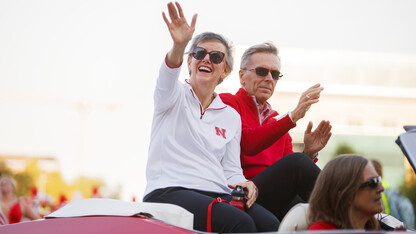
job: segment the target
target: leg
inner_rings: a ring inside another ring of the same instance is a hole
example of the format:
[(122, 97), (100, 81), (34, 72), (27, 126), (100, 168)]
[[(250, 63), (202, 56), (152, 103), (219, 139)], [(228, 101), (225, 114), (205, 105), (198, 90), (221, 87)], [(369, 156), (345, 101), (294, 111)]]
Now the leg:
[(256, 203), (254, 203), (253, 206), (246, 210), (247, 214), (253, 219), (256, 225), (258, 233), (259, 232), (275, 232), (277, 231), (280, 224), (279, 220), (277, 219), (275, 215), (274, 215), (263, 207)]
[(281, 221), (289, 208), (295, 204), (302, 201), (307, 202), (310, 194), (314, 186), (315, 182), (320, 170), (312, 160), (306, 155), (302, 153), (293, 153), (282, 158), (270, 166), (253, 178), (253, 182), (258, 186), (259, 192), (258, 203), (270, 211)]
[[(225, 196), (228, 195), (211, 193), (174, 187), (154, 191), (144, 198), (144, 202), (157, 202), (175, 204), (184, 208), (194, 214), (194, 229), (205, 231), (207, 230), (207, 213), (209, 204), (218, 197)], [(212, 232), (257, 232), (256, 226), (252, 218), (246, 213), (226, 203), (217, 203), (212, 206)]]

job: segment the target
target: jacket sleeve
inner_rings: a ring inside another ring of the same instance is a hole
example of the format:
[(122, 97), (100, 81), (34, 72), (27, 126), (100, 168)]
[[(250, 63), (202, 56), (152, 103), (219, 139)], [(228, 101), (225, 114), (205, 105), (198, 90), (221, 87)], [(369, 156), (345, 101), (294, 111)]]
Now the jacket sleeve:
[(164, 60), (159, 71), (159, 76), (158, 76), (154, 93), (154, 103), (155, 111), (162, 112), (166, 110), (174, 104), (180, 96), (182, 90), (180, 87), (181, 83), (177, 80), (180, 74), (181, 67), (177, 67), (173, 68), (168, 66)]
[(247, 181), (248, 180), (244, 177), (241, 165), (240, 158), (240, 143), (241, 131), (241, 127), (238, 127), (236, 133), (234, 137), (227, 145), (226, 153), (221, 162), (222, 166), (223, 166), (224, 174), (229, 184), (235, 184)]
[(289, 154), (293, 153), (293, 148), (292, 139), (290, 135), (288, 133), (288, 135), (285, 142), (285, 148), (283, 154), (283, 156), (285, 156)]
[(287, 133), (292, 128), (296, 126), (287, 114), (281, 118), (275, 121), (259, 126), (250, 128), (248, 125), (243, 123), (242, 131), (241, 144), (241, 149), (245, 155), (249, 156), (253, 156), (268, 148), (274, 144), (278, 140)]
[(235, 95), (224, 93), (220, 95), (224, 103), (234, 108), (240, 115), (242, 123), (241, 146), (241, 150), (244, 155), (250, 156), (254, 156), (266, 149), (272, 145), (283, 136), (291, 129), (296, 126), (287, 114), (283, 116), (275, 121), (259, 126), (252, 127), (244, 118), (245, 114), (243, 113), (242, 109), (239, 104), (235, 99)]

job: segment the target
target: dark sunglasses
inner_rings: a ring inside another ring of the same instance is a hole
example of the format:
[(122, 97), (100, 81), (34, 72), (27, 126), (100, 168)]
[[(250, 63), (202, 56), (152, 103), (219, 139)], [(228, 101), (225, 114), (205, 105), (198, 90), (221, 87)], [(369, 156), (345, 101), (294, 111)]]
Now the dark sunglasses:
[(210, 61), (215, 64), (220, 64), (223, 60), (225, 55), (223, 52), (217, 51), (213, 51), (209, 52), (205, 49), (200, 47), (196, 47), (191, 54), (195, 59), (200, 60), (204, 59), (207, 54), (209, 54)]
[(366, 182), (365, 182), (360, 185), (360, 189), (362, 188), (369, 187), (371, 189), (376, 189), (378, 186), (380, 182), (381, 184), (382, 180), (380, 176), (378, 177), (376, 177), (372, 178)]
[(257, 68), (253, 68), (241, 69), (244, 70), (250, 71), (255, 70), (255, 71), (258, 76), (265, 77), (269, 74), (269, 72), (271, 73), (273, 80), (279, 80), (283, 75), (279, 72), (281, 71), (275, 70), (270, 70), (266, 68), (260, 67), (255, 67)]

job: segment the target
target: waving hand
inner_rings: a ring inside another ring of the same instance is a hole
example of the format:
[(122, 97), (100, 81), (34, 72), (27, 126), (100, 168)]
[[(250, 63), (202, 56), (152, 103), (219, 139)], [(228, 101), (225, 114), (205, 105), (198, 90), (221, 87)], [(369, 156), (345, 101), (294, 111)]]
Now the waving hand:
[(182, 61), (184, 52), (187, 44), (192, 38), (193, 32), (194, 34), (195, 29), (197, 14), (194, 15), (192, 19), (191, 25), (188, 24), (184, 16), (183, 11), (179, 3), (175, 1), (175, 5), (171, 2), (167, 4), (168, 8), (170, 20), (170, 22), (164, 12), (162, 12), (163, 18), (168, 28), (174, 43), (173, 47), (169, 53), (166, 60), (169, 66), (175, 67), (180, 65)]

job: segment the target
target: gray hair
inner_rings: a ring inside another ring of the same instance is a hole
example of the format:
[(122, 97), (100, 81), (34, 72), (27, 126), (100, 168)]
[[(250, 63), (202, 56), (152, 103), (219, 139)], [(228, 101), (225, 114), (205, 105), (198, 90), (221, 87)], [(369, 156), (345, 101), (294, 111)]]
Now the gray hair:
[(280, 63), (279, 51), (277, 47), (271, 42), (266, 42), (264, 43), (255, 45), (248, 48), (244, 53), (241, 59), (240, 65), (240, 69), (242, 69), (246, 68), (246, 67), (249, 62), (251, 56), (256, 53), (270, 53), (277, 56)]
[[(230, 74), (233, 69), (234, 61), (233, 55), (234, 51), (234, 49), (233, 44), (224, 37), (222, 35), (211, 32), (205, 32), (196, 36), (193, 40), (189, 51), (187, 52), (189, 58), (192, 54), (192, 51), (196, 48), (199, 43), (207, 41), (217, 41), (221, 43), (225, 46), (226, 50), (226, 55), (225, 60), (226, 64), (225, 64), (229, 72), (228, 74)], [(221, 78), (218, 84), (220, 84), (223, 80), (223, 78)]]

